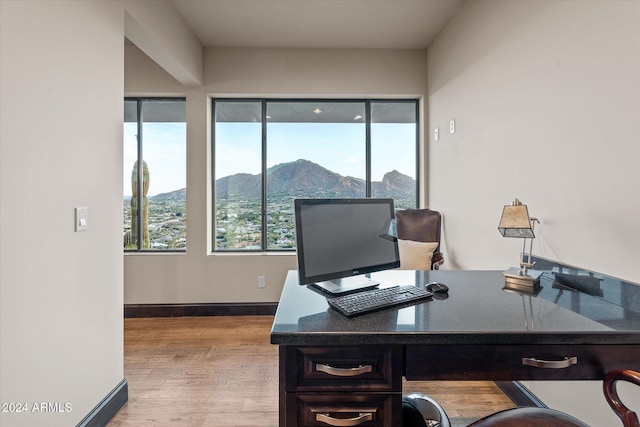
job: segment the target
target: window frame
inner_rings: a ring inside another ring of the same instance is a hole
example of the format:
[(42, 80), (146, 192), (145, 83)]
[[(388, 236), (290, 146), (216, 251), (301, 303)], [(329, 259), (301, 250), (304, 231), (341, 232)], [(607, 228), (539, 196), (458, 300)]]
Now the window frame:
[[(144, 122), (143, 107), (143, 103), (147, 101), (172, 102), (176, 102), (181, 101), (185, 103), (185, 115), (186, 117), (186, 97), (179, 97), (125, 96), (123, 102), (136, 102), (136, 113), (137, 133), (136, 137), (137, 147), (137, 177), (143, 177), (144, 163), (141, 159), (144, 160), (144, 139), (143, 128)], [(132, 253), (132, 254), (147, 253), (157, 254), (170, 253), (185, 253), (187, 248), (156, 249), (150, 248), (142, 248), (143, 243), (142, 228), (142, 216), (137, 214), (137, 232), (138, 236), (136, 236), (137, 248), (133, 249), (122, 248), (125, 254)], [(142, 206), (143, 188), (143, 179), (138, 179), (138, 206)], [(185, 199), (185, 213), (187, 208)], [(185, 139), (185, 150), (187, 149)], [(185, 127), (187, 123), (185, 118)]]
[[(420, 99), (416, 97), (398, 98), (323, 98), (315, 97), (309, 98), (247, 97), (235, 97), (211, 96), (211, 126), (210, 131), (211, 163), (211, 207), (212, 211), (211, 220), (211, 250), (213, 254), (295, 253), (295, 248), (267, 248), (267, 200), (268, 196), (267, 181), (267, 103), (271, 102), (342, 103), (364, 103), (365, 111), (365, 198), (370, 198), (372, 190), (371, 172), (372, 168), (371, 125), (371, 103), (413, 103), (415, 107), (415, 191), (415, 206), (419, 207), (420, 195), (420, 182), (419, 175), (421, 163), (420, 154), (420, 131), (421, 127), (420, 114)], [(216, 157), (216, 104), (218, 102), (259, 102), (261, 106), (261, 165), (260, 169), (261, 177), (261, 228), (260, 249), (228, 249), (220, 250), (216, 248), (216, 185), (216, 175), (215, 171)]]

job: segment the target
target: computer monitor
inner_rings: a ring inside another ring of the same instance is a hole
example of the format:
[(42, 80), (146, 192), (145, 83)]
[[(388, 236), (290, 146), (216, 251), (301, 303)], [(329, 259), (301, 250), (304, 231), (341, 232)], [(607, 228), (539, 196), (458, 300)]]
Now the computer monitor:
[(294, 201), (295, 212), (297, 255), (299, 279), (300, 285), (313, 285), (328, 293), (337, 295), (377, 286), (378, 284), (364, 274), (373, 272), (400, 267), (397, 240), (391, 231), (394, 218), (394, 205), (392, 199), (360, 198), (362, 199), (298, 199)]

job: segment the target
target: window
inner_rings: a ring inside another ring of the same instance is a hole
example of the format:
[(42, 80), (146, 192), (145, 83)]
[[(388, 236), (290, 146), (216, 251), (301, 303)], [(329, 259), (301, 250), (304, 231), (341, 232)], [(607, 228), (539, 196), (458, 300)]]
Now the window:
[(124, 104), (124, 174), (123, 178), (124, 212), (124, 251), (183, 251), (186, 247), (186, 138), (185, 99), (126, 98)]
[(293, 198), (327, 198), (392, 197), (397, 208), (413, 208), (417, 206), (418, 132), (418, 100), (291, 100), (269, 99), (213, 99), (213, 138), (214, 219), (214, 251), (264, 251), (291, 250), (295, 249)]

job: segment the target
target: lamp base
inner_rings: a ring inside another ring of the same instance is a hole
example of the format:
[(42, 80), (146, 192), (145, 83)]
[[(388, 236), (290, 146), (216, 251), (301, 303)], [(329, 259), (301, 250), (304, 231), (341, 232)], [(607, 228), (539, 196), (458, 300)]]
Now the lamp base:
[(540, 278), (543, 272), (534, 270), (528, 270), (527, 272), (523, 272), (520, 268), (512, 267), (502, 273), (505, 278), (505, 285), (513, 288), (532, 289), (537, 289), (540, 285)]

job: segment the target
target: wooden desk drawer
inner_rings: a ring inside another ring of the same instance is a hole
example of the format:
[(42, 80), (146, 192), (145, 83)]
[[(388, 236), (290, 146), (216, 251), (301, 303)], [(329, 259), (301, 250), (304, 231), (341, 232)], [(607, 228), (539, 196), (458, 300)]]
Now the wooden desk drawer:
[(287, 347), (285, 351), (285, 363), (280, 365), (285, 367), (287, 391), (341, 391), (353, 390), (380, 391), (401, 391), (402, 383), (402, 346), (330, 346), (328, 347)]
[(492, 380), (499, 381), (522, 380), (547, 380), (602, 379), (606, 372), (615, 369), (640, 369), (640, 346), (627, 345), (451, 345), (418, 345), (406, 347), (406, 379), (411, 380)]
[(401, 394), (368, 393), (337, 393), (319, 394), (315, 393), (303, 394), (287, 394), (287, 417), (296, 418), (287, 420), (287, 425), (294, 425), (300, 427), (355, 426), (364, 427), (387, 427), (400, 426), (402, 422), (401, 415), (402, 411)]

